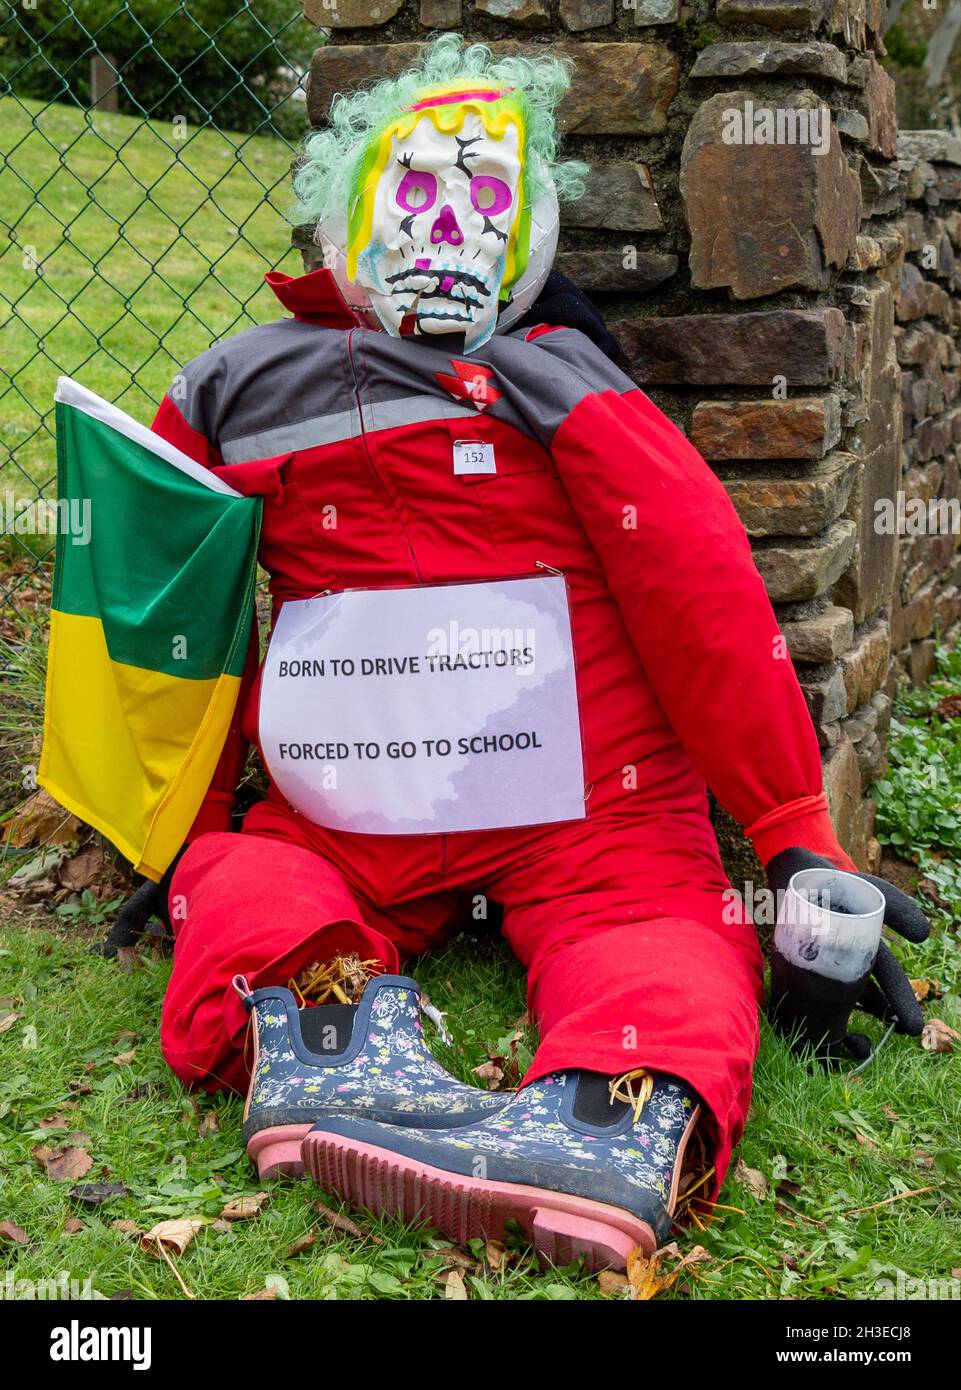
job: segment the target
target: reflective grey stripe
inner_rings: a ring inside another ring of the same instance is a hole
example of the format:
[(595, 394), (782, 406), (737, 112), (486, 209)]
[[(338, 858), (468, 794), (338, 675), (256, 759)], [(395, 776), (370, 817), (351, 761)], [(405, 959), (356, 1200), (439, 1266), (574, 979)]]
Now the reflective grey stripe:
[[(264, 459), (335, 443), (355, 437), (359, 432), (359, 415), (355, 406), (349, 410), (312, 418), (295, 424), (281, 426), (220, 443), (221, 454), (226, 464), (234, 464)], [(473, 406), (463, 406), (427, 396), (416, 396), (378, 402), (365, 402), (362, 407), (363, 429), (372, 432), (434, 420), (454, 418), (475, 418), (478, 413)]]
[(364, 428), (370, 432), (433, 420), (441, 420), (453, 418), (475, 418), (479, 413), (474, 406), (460, 406), (452, 400), (446, 401), (424, 396), (365, 402), (363, 406), (363, 416)]
[(230, 441), (220, 441), (220, 450), (225, 463), (232, 464), (276, 457), (280, 455), (349, 439), (358, 433), (359, 417), (355, 407), (349, 410), (316, 417), (300, 422), (250, 434)]

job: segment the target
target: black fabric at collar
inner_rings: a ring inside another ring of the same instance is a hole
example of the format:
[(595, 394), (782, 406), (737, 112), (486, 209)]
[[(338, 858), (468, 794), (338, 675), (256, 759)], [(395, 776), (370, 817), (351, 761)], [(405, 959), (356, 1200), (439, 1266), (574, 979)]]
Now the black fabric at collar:
[(541, 324), (557, 327), (569, 327), (579, 330), (592, 340), (609, 359), (617, 362), (621, 355), (620, 346), (615, 338), (609, 331), (599, 310), (571, 280), (559, 272), (552, 269), (538, 298), (530, 309), (511, 326), (511, 331), (533, 328)]

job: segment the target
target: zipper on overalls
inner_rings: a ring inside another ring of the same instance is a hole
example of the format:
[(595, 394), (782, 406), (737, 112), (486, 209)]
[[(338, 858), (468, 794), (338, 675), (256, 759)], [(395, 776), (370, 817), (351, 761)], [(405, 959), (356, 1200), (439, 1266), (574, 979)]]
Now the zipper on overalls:
[(404, 535), (410, 555), (412, 566), (418, 580), (424, 583), (424, 577), (419, 565), (409, 532), (402, 512), (391, 491), (377, 467), (367, 443), (363, 409), (353, 351), (353, 337), (356, 329), (349, 329), (347, 337), (348, 354), (353, 380), (354, 393), (360, 431), (360, 441), (370, 469), (376, 481), (387, 497), (396, 514)]
[[(425, 582), (423, 573), (420, 568), (406, 522), (391, 490), (387, 485), (376, 465), (366, 439), (363, 408), (353, 350), (353, 338), (356, 330), (350, 329), (347, 336), (348, 355), (353, 381), (354, 393), (360, 432), (360, 441), (372, 475), (387, 497), (396, 514), (407, 544), (413, 569), (417, 578), (421, 583)], [(447, 834), (440, 834), (439, 877), (443, 878), (446, 874), (447, 864)]]

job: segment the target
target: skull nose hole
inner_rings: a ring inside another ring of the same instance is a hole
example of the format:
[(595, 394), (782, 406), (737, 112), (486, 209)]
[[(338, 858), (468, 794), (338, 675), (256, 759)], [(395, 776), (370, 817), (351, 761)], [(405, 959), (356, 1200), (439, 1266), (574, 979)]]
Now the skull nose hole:
[(431, 243), (436, 245), (446, 241), (452, 245), (459, 245), (463, 243), (463, 235), (452, 209), (448, 204), (443, 204), (432, 226), (430, 236)]

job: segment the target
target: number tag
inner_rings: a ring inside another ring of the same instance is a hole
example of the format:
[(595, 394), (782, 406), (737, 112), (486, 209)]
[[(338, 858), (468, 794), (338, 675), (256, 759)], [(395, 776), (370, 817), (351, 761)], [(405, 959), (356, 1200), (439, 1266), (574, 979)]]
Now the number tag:
[(460, 440), (453, 443), (453, 471), (455, 475), (482, 474), (496, 474), (496, 467), (493, 444), (487, 442)]

